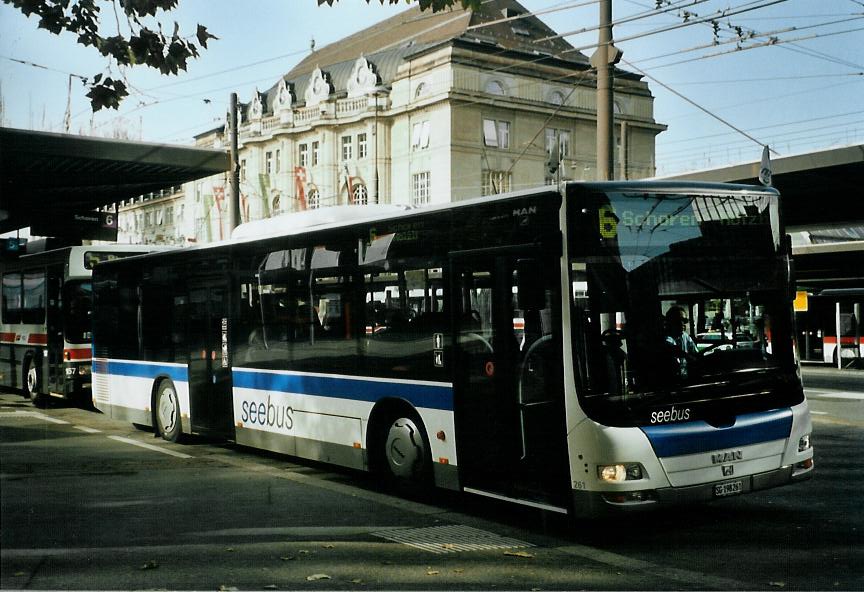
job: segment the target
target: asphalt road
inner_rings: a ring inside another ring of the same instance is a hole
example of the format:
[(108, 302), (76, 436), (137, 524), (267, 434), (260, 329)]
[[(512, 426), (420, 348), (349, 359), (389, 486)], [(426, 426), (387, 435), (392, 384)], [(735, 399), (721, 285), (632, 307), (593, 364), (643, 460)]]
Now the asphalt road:
[(293, 462), (288, 458), (203, 440), (176, 446), (90, 411), (64, 407), (36, 410), (15, 394), (0, 394), (0, 586), (4, 589), (339, 589), (708, 590), (864, 590), (864, 512), (860, 504), (864, 483), (861, 408), (861, 393), (858, 378), (807, 368), (804, 377), (814, 412), (817, 471), (813, 480), (797, 485), (691, 507), (677, 507), (645, 515), (567, 525), (556, 516), (464, 495), (385, 491), (367, 475)]

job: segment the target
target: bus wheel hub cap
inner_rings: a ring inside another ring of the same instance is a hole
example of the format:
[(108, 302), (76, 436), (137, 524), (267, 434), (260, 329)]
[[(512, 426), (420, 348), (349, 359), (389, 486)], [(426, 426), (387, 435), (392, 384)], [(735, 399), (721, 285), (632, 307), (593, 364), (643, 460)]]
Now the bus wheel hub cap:
[(388, 463), (391, 470), (394, 475), (407, 478), (413, 476), (415, 472), (415, 468), (423, 457), (424, 452), (422, 438), (416, 426), (411, 420), (403, 418), (393, 422), (389, 430), (385, 449)]

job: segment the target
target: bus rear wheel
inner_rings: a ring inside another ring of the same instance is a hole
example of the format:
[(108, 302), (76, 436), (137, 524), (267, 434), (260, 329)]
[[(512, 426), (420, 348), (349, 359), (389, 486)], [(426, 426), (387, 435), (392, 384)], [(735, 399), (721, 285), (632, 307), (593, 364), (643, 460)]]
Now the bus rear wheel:
[(47, 407), (47, 395), (40, 393), (40, 375), (38, 365), (34, 360), (32, 356), (28, 356), (24, 361), (22, 366), (23, 388), (23, 396), (31, 400), (34, 406), (42, 408)]
[(179, 403), (179, 399), (175, 388), (171, 380), (164, 380), (158, 385), (155, 401), (156, 428), (158, 434), (164, 439), (171, 442), (179, 442), (181, 435), (181, 421)]
[(399, 482), (405, 482), (424, 483), (431, 478), (431, 453), (428, 438), (420, 418), (414, 413), (404, 412), (393, 415), (385, 425), (385, 431), (381, 440), (383, 461), (381, 465), (390, 479)]

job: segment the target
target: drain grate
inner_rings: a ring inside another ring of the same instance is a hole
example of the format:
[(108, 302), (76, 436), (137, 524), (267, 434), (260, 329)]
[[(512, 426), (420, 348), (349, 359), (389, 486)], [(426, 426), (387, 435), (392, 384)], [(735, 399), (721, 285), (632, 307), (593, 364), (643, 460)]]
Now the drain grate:
[(419, 549), (439, 554), (473, 551), (522, 548), (535, 546), (532, 544), (463, 525), (449, 525), (411, 529), (397, 529), (380, 531), (372, 534), (377, 537), (407, 545)]

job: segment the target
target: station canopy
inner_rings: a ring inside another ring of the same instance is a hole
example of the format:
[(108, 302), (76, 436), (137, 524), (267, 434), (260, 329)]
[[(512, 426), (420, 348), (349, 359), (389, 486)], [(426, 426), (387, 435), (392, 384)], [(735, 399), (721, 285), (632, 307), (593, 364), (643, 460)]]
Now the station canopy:
[[(864, 224), (864, 204), (862, 204), (860, 183), (864, 175), (864, 145), (853, 145), (791, 156), (776, 157), (772, 155), (771, 164), (773, 172), (772, 183), (781, 193), (781, 207), (788, 230), (793, 230), (835, 226), (844, 227)], [(668, 177), (668, 179), (725, 182), (758, 185), (761, 162), (757, 160), (749, 163), (689, 173)]]
[(230, 166), (227, 151), (108, 139), (6, 128), (0, 128), (0, 233), (27, 227), (44, 218), (69, 217), (71, 223), (73, 215), (208, 176), (226, 172)]

